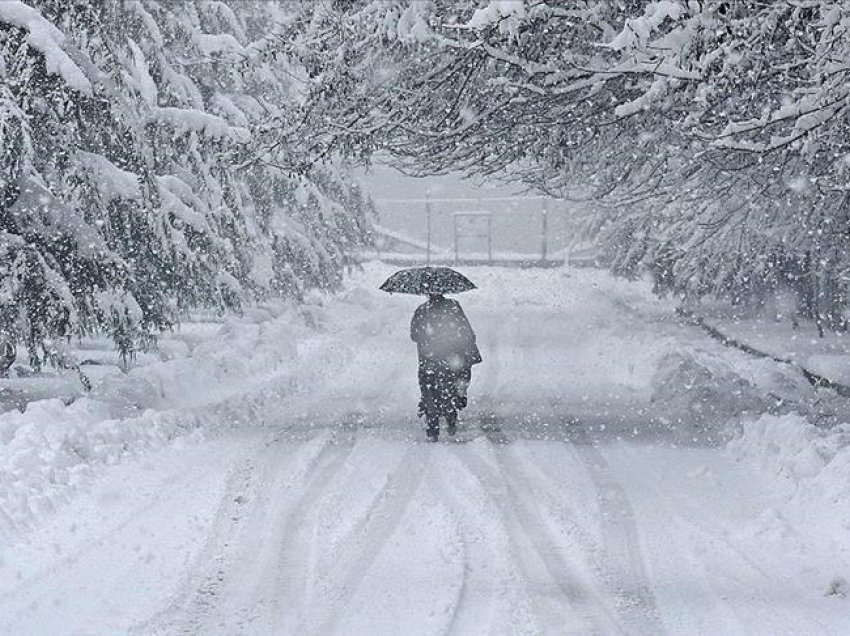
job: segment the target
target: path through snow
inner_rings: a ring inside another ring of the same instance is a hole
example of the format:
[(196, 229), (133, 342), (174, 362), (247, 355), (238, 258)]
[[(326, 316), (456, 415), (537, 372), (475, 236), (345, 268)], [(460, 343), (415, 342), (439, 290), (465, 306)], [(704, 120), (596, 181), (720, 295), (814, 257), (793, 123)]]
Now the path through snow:
[[(755, 466), (714, 445), (690, 443), (651, 420), (652, 375), (669, 353), (695, 348), (746, 373), (749, 363), (677, 323), (659, 321), (643, 291), (594, 271), (469, 271), (481, 289), (460, 298), (478, 334), (485, 361), (474, 373), (471, 404), (455, 441), (427, 444), (416, 417), (415, 351), (406, 331), (417, 298), (384, 296), (373, 290), (388, 270), (375, 266), (348, 283), (348, 291), (313, 311), (318, 333), (299, 342), (297, 374), (272, 374), (250, 393), (252, 411), (264, 426), (236, 425), (207, 435), (191, 434), (105, 469), (67, 504), (35, 528), (20, 533), (0, 557), (0, 633), (19, 634), (446, 634), (760, 634), (849, 633), (850, 613), (845, 599), (823, 595), (831, 576), (849, 570), (848, 542), (799, 525), (782, 497)], [(626, 308), (637, 295), (650, 311), (642, 315)]]

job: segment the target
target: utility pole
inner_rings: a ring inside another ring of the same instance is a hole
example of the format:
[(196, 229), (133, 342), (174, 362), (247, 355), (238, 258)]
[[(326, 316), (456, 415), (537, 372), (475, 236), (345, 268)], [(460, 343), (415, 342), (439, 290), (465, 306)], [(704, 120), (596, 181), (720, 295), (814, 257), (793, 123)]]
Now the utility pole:
[(492, 265), (493, 260), (492, 243), (492, 216), (488, 215), (487, 218), (487, 227), (488, 249), (488, 264)]
[(544, 264), (547, 258), (548, 236), (548, 212), (546, 200), (544, 199), (542, 203), (542, 235), (541, 256), (541, 260)]
[(458, 213), (455, 213), (453, 217), (454, 237), (454, 263), (456, 267), (459, 260), (459, 248), (458, 244), (459, 240), (459, 235), (458, 222), (459, 218)]
[(426, 208), (427, 230), (426, 255), (426, 264), (430, 266), (431, 260), (431, 227), (432, 217), (430, 197), (430, 188), (426, 190)]

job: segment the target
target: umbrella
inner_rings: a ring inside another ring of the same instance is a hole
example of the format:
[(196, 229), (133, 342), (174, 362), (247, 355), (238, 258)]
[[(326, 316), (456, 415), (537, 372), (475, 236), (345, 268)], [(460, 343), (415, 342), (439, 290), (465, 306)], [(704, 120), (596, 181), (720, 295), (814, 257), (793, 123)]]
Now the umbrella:
[(432, 267), (428, 266), (403, 269), (390, 276), (380, 287), (381, 290), (393, 293), (402, 293), (424, 295), (435, 293), (441, 294), (450, 293), (458, 293), (471, 290), (477, 287), (462, 274), (448, 267)]

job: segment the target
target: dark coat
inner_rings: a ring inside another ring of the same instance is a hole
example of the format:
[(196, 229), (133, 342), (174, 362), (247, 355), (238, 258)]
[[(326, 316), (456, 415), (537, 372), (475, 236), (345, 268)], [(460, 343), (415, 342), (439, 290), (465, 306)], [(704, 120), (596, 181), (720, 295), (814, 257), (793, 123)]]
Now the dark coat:
[(459, 303), (454, 300), (440, 297), (436, 299), (430, 299), (416, 309), (411, 324), (411, 338), (417, 345), (420, 362), (442, 362), (457, 371), (479, 363), (483, 361), (476, 343), (476, 336)]

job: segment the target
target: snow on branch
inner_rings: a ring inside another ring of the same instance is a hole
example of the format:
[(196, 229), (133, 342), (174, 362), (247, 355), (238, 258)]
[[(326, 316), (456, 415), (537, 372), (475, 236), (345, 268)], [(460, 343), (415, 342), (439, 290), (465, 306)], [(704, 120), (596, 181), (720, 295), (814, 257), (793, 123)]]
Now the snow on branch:
[(195, 40), (200, 50), (206, 55), (212, 55), (222, 53), (244, 53), (245, 49), (233, 35), (225, 33), (218, 34), (200, 33), (195, 35)]
[(626, 20), (625, 27), (616, 37), (607, 44), (609, 48), (620, 51), (632, 49), (642, 49), (646, 47), (653, 32), (658, 30), (667, 19), (678, 20), (685, 12), (684, 6), (671, 0), (662, 0), (658, 2), (652, 2), (645, 8), (644, 15), (640, 17)]
[(156, 176), (162, 203), (162, 210), (173, 215), (177, 219), (200, 233), (206, 233), (211, 229), (204, 213), (207, 207), (188, 183), (174, 176), (168, 175)]
[(138, 175), (120, 168), (101, 155), (87, 152), (79, 151), (76, 156), (80, 164), (93, 178), (96, 189), (104, 201), (110, 201), (122, 199), (129, 200), (138, 200), (142, 198)]
[(475, 11), (466, 26), (473, 29), (482, 29), (497, 25), (500, 32), (506, 34), (515, 34), (519, 26), (526, 16), (525, 2), (521, 0), (492, 0), (488, 5)]
[(70, 88), (88, 95), (92, 94), (91, 83), (84, 73), (64, 50), (65, 36), (37, 10), (17, 0), (5, 0), (0, 3), (0, 21), (26, 30), (28, 34), (26, 39), (28, 44), (44, 56), (47, 72), (60, 76)]
[(251, 134), (246, 128), (230, 126), (223, 118), (196, 109), (169, 107), (160, 107), (153, 110), (151, 116), (153, 120), (165, 123), (182, 132), (197, 132), (211, 138), (228, 138), (238, 142), (246, 142), (250, 140)]
[(88, 258), (98, 258), (109, 251), (107, 246), (95, 229), (85, 221), (80, 211), (57, 198), (52, 192), (41, 176), (36, 174), (29, 174), (20, 178), (18, 186), (20, 193), (16, 201), (8, 210), (20, 226), (39, 236), (55, 240), (61, 237), (67, 237), (74, 241), (80, 254)]

